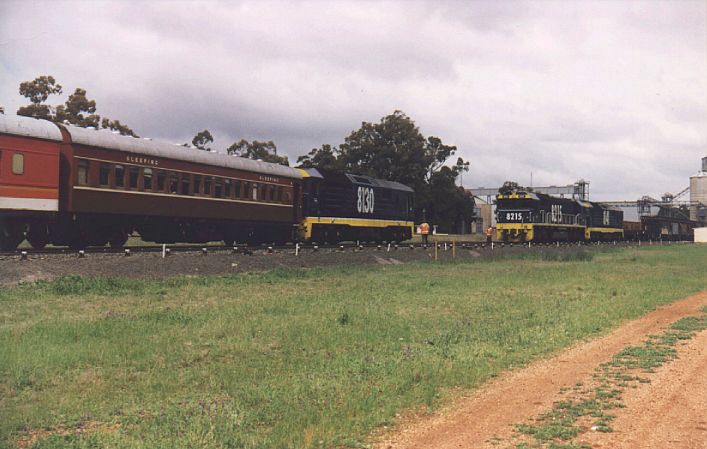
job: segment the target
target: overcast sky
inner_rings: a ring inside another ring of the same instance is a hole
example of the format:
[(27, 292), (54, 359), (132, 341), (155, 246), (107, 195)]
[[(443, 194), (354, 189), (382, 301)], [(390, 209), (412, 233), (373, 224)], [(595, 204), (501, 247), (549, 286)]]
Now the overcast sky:
[(208, 128), (216, 138), (213, 147), (222, 150), (241, 138), (273, 141), (291, 160), (324, 143), (338, 144), (364, 121), (375, 121), (399, 108), (411, 117), (425, 136), (434, 135), (458, 147), (458, 154), (471, 162), (471, 171), (462, 178), (465, 186), (496, 186), (509, 179), (528, 185), (532, 171), (534, 185), (564, 185), (582, 178), (589, 180), (592, 199), (634, 199), (645, 194), (676, 193), (686, 187), (707, 152), (707, 1), (555, 1), (551, 2), (443, 1), (186, 2), (166, 1), (1, 1), (0, 6), (0, 103), (9, 114), (25, 103), (17, 91), (20, 82), (51, 73), (68, 93), (81, 86), (98, 105), (98, 113), (125, 122), (140, 135), (178, 143), (190, 141), (195, 133)]

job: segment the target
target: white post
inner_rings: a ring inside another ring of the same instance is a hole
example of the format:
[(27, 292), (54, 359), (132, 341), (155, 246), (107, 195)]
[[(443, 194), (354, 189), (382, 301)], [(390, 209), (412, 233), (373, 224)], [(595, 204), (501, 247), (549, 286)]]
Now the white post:
[(166, 244), (163, 244), (162, 247), (162, 258), (165, 258), (166, 256)]
[(299, 243), (296, 243), (295, 251), (295, 255), (298, 256), (300, 246)]

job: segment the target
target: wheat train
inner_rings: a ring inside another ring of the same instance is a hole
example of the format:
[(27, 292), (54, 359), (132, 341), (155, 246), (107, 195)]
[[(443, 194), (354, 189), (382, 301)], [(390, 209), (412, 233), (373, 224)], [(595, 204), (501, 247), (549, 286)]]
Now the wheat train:
[(503, 242), (593, 242), (625, 240), (692, 240), (696, 223), (675, 208), (667, 207), (661, 208), (658, 214), (641, 216), (638, 221), (625, 221), (623, 215), (623, 211), (598, 202), (556, 197), (544, 194), (521, 190), (497, 195), (497, 217), (496, 239)]
[(123, 246), (131, 234), (137, 232), (143, 240), (158, 243), (223, 241), (227, 244), (242, 243), (281, 243), (295, 241), (335, 242), (349, 240), (396, 242), (411, 239), (413, 231), (413, 190), (403, 184), (352, 174), (313, 169), (301, 169), (187, 148), (177, 145), (119, 135), (107, 130), (94, 130), (29, 118), (0, 115), (0, 250), (12, 251), (25, 239), (36, 249), (48, 244), (63, 245), (78, 249), (109, 244), (115, 247)]

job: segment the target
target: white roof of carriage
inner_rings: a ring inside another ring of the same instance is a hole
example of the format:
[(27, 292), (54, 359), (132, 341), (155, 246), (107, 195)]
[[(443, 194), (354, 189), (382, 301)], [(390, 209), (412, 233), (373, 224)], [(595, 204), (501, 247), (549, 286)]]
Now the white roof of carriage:
[(180, 145), (121, 135), (108, 130), (98, 130), (67, 125), (62, 125), (70, 134), (72, 143), (126, 152), (146, 156), (158, 157), (208, 165), (237, 169), (269, 175), (293, 178), (301, 178), (302, 176), (299, 170), (291, 167), (229, 155), (205, 151)]
[(0, 114), (0, 134), (7, 134), (24, 136), (49, 140), (62, 142), (62, 136), (60, 131), (56, 125), (49, 121), (21, 116)]

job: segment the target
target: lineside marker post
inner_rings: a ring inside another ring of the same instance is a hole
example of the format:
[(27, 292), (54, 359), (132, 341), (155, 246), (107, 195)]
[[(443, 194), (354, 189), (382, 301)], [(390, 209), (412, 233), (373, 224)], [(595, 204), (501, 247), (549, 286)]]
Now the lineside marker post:
[(456, 256), (456, 246), (454, 242), (451, 243), (452, 250), (452, 254), (453, 260)]
[(390, 252), (390, 249), (391, 245), (392, 244), (388, 243), (387, 248), (387, 252)]
[(165, 258), (166, 256), (166, 244), (163, 244), (162, 247), (162, 258)]
[(299, 254), (299, 250), (300, 246), (299, 243), (296, 243), (295, 250), (295, 256), (298, 256)]
[(435, 253), (434, 261), (438, 260), (438, 244), (436, 241), (434, 245), (435, 250), (434, 255)]

